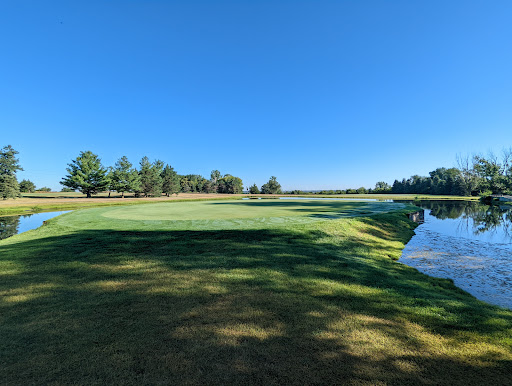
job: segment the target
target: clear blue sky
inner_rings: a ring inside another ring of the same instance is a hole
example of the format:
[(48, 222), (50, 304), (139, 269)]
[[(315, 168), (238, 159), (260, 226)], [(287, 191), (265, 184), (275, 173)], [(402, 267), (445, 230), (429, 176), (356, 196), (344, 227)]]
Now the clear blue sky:
[(496, 151), (512, 145), (512, 1), (385, 1), (163, 1), (44, 1), (2, 0), (0, 6), (0, 146), (11, 144), (18, 152), (24, 171), (17, 176), (60, 190), (59, 180), (66, 174), (66, 165), (84, 149), (97, 153), (105, 165), (111, 165), (124, 154), (136, 165), (144, 155), (169, 163), (181, 174), (197, 173), (208, 177), (212, 169), (242, 177), (245, 187), (253, 183), (261, 185), (273, 174), (285, 189), (309, 189), (371, 187), (379, 180), (388, 182), (415, 174), (423, 175), (440, 166), (454, 166), (456, 154)]

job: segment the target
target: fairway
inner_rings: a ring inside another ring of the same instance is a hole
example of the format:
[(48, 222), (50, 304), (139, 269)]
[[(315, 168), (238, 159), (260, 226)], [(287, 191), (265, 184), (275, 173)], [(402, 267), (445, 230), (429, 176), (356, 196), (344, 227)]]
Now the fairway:
[(258, 228), (272, 226), (283, 226), (329, 219), (336, 219), (349, 217), (373, 215), (403, 208), (403, 204), (384, 202), (345, 201), (339, 200), (292, 200), (267, 199), (261, 200), (200, 201), (190, 202), (162, 203), (91, 209), (78, 212), (58, 219), (59, 223), (78, 228), (88, 227), (91, 223), (95, 226), (102, 225), (115, 229), (132, 229), (142, 227), (146, 229), (181, 229), (185, 230), (202, 229), (225, 229)]
[(455, 287), (449, 280), (427, 277), (414, 269), (395, 262), (416, 226), (407, 219), (405, 205), (377, 202), (298, 200), (234, 200), (223, 201), (163, 203), (82, 209), (52, 219), (43, 227), (0, 241), (0, 379), (3, 384), (22, 385), (32, 384), (143, 385), (167, 384), (212, 385), (342, 384), (357, 385), (420, 384), (453, 385), (508, 384), (512, 367), (512, 312), (485, 304)]

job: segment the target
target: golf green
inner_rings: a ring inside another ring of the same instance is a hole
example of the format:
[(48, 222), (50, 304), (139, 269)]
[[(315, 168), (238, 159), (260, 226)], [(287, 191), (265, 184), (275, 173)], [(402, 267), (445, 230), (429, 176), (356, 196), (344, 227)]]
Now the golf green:
[(97, 229), (102, 226), (106, 229), (133, 229), (137, 228), (154, 229), (240, 229), (307, 223), (320, 220), (373, 215), (403, 208), (403, 204), (384, 202), (349, 201), (333, 200), (292, 200), (266, 199), (262, 200), (197, 201), (193, 202), (159, 203), (148, 205), (138, 205), (109, 207), (83, 210), (60, 217), (56, 220), (61, 224), (82, 229), (93, 227)]

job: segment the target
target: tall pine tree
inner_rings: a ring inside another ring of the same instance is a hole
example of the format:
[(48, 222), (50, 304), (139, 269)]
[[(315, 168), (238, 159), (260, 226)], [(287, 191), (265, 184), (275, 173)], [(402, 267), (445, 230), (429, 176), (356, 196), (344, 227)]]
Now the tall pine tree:
[(4, 200), (8, 198), (15, 198), (20, 196), (19, 185), (16, 178), (16, 172), (19, 170), (23, 170), (19, 164), (19, 160), (15, 157), (19, 152), (16, 151), (9, 145), (3, 148), (0, 152), (0, 196)]
[(59, 183), (69, 188), (78, 190), (84, 194), (86, 194), (89, 199), (92, 195), (104, 190), (109, 186), (109, 179), (107, 175), (108, 170), (101, 165), (101, 161), (98, 156), (89, 151), (84, 152), (80, 152), (79, 156), (69, 164), (67, 170), (69, 174), (63, 178), (63, 180)]
[(173, 194), (178, 194), (180, 190), (180, 182), (177, 174), (174, 170), (170, 165), (166, 165), (163, 170), (161, 175), (162, 179), (162, 190), (168, 197)]

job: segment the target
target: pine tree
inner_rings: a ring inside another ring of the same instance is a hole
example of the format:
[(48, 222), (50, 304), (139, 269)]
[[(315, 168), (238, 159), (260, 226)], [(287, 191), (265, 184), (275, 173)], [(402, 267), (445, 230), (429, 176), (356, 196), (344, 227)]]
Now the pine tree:
[(19, 185), (16, 178), (16, 172), (19, 170), (23, 170), (19, 164), (19, 160), (15, 157), (19, 152), (16, 151), (9, 145), (3, 148), (0, 152), (0, 195), (4, 200), (8, 198), (15, 198), (20, 196)]
[(140, 186), (138, 192), (143, 194), (145, 197), (156, 196), (160, 196), (162, 192), (162, 179), (161, 174), (163, 167), (163, 162), (158, 160), (151, 164), (149, 160), (145, 155), (140, 162), (140, 169), (139, 173), (140, 181)]
[(21, 192), (27, 193), (31, 193), (35, 192), (36, 188), (35, 184), (32, 181), (24, 179), (19, 184), (20, 193)]
[(180, 190), (180, 184), (178, 176), (176, 172), (170, 165), (166, 165), (161, 174), (162, 180), (162, 190), (168, 197), (173, 194), (178, 194)]
[(276, 177), (272, 176), (268, 182), (261, 187), (261, 193), (264, 194), (282, 194), (281, 186), (277, 181)]
[(94, 194), (107, 188), (109, 184), (109, 180), (107, 176), (107, 170), (101, 165), (101, 161), (98, 156), (89, 151), (81, 152), (79, 156), (69, 164), (67, 170), (69, 174), (60, 183), (64, 186), (78, 190), (84, 194), (89, 198)]
[(139, 183), (139, 176), (137, 171), (129, 161), (127, 157), (123, 155), (116, 163), (113, 169), (112, 174), (112, 189), (121, 194), (124, 199), (124, 192), (131, 192), (136, 191), (140, 188)]

